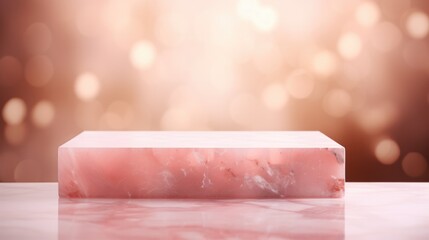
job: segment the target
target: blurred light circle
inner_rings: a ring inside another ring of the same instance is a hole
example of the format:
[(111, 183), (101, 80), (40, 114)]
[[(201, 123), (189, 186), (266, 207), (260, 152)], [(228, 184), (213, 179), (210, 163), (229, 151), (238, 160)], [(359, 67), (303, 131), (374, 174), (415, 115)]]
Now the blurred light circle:
[(362, 48), (362, 44), (360, 36), (358, 34), (351, 32), (347, 32), (342, 35), (339, 39), (337, 47), (339, 54), (345, 59), (350, 60), (356, 58), (361, 52)]
[(373, 133), (371, 134), (379, 133), (385, 130), (393, 124), (397, 120), (399, 115), (399, 111), (395, 104), (390, 103), (378, 104), (380, 105), (368, 106), (362, 110), (357, 112), (355, 118), (358, 122), (364, 131), (368, 133)]
[(134, 111), (130, 104), (124, 101), (113, 101), (108, 107), (106, 112), (101, 116), (100, 123), (102, 128), (117, 129), (124, 129), (130, 126), (130, 125), (134, 120)]
[(328, 92), (325, 96), (323, 100), (323, 108), (327, 114), (328, 114), (333, 117), (342, 117), (346, 115), (350, 110), (352, 105), (352, 100), (350, 95), (347, 91), (340, 89), (333, 89)]
[(9, 100), (5, 103), (5, 104), (2, 111), (2, 115), (5, 122), (10, 125), (17, 125), (23, 122), (24, 119), (26, 115), (27, 108), (25, 103), (22, 99), (18, 98), (13, 98)]
[(55, 109), (52, 103), (51, 102), (46, 100), (42, 100), (36, 104), (32, 111), (32, 120), (34, 124), (38, 127), (43, 128), (49, 126), (52, 122), (55, 116)]
[(287, 77), (286, 82), (286, 88), (289, 94), (293, 97), (299, 99), (304, 99), (310, 96), (313, 91), (314, 87), (314, 81), (310, 75), (302, 69), (298, 69), (293, 72)]
[(50, 46), (52, 39), (50, 30), (45, 23), (32, 23), (28, 28), (25, 33), (25, 43), (27, 48), (30, 53), (35, 54), (39, 54), (45, 52)]
[(406, 21), (406, 28), (410, 36), (417, 39), (420, 39), (425, 38), (429, 30), (429, 21), (428, 17), (424, 12), (416, 11), (409, 15)]
[(192, 123), (191, 114), (188, 110), (188, 109), (181, 107), (172, 107), (165, 111), (161, 119), (161, 128), (165, 130), (188, 130), (192, 127)]
[(19, 80), (22, 75), (22, 66), (18, 59), (12, 56), (5, 56), (0, 59), (0, 85), (11, 85), (19, 81)]
[(266, 107), (272, 110), (276, 111), (280, 110), (284, 107), (288, 100), (288, 96), (285, 89), (283, 85), (278, 83), (273, 83), (265, 87), (262, 93), (261, 98)]
[(6, 150), (7, 151), (1, 151), (0, 154), (0, 182), (13, 182), (14, 180), (14, 170), (16, 166), (19, 161), (19, 159), (18, 155), (14, 152)]
[(23, 123), (16, 125), (7, 125), (4, 130), (4, 134), (6, 142), (7, 142), (11, 145), (18, 145), (22, 143), (25, 139), (27, 134), (27, 129), (25, 124)]
[(410, 41), (407, 41), (404, 47), (403, 46), (403, 50), (402, 54), (405, 61), (411, 68), (416, 69), (428, 69), (429, 55), (429, 47), (426, 42), (418, 40), (414, 40)]
[(417, 152), (411, 152), (406, 155), (402, 161), (402, 166), (403, 170), (408, 176), (413, 177), (419, 177), (425, 174), (427, 170), (427, 165), (428, 165), (427, 161), (423, 155)]
[(401, 44), (402, 36), (401, 31), (393, 24), (389, 22), (382, 22), (375, 27), (372, 33), (370, 38), (372, 46), (378, 50), (383, 52), (387, 52), (392, 50), (399, 46), (400, 42)]
[(144, 40), (134, 44), (131, 50), (130, 54), (130, 58), (132, 65), (136, 68), (140, 70), (145, 70), (149, 68), (150, 68), (154, 61), (156, 56), (156, 50), (154, 46), (151, 42)]
[(277, 13), (276, 12), (272, 7), (263, 5), (258, 7), (252, 18), (252, 21), (257, 29), (263, 32), (267, 32), (271, 31), (276, 27), (278, 19)]
[(375, 2), (371, 1), (364, 1), (358, 6), (355, 13), (355, 17), (357, 21), (361, 26), (366, 27), (370, 27), (372, 26), (379, 20), (380, 16), (380, 11), (378, 6)]
[(327, 50), (317, 52), (312, 60), (312, 68), (315, 73), (321, 76), (328, 76), (333, 74), (336, 70), (337, 66), (337, 62), (336, 58), (334, 54)]
[(376, 144), (375, 148), (374, 153), (377, 159), (382, 163), (387, 165), (392, 164), (396, 161), (397, 161), (400, 155), (400, 150), (399, 146), (394, 140), (387, 138), (381, 140)]
[(86, 72), (78, 76), (76, 80), (74, 89), (76, 94), (78, 98), (84, 101), (89, 101), (94, 99), (98, 96), (100, 89), (100, 83), (98, 78), (94, 74)]
[(35, 56), (30, 59), (27, 63), (25, 69), (25, 75), (27, 82), (31, 85), (35, 87), (40, 87), (46, 85), (51, 79), (53, 75), (54, 71), (54, 67), (50, 59), (46, 56), (38, 55), (40, 56)]
[(41, 181), (42, 179), (42, 172), (39, 164), (35, 161), (26, 159), (27, 160), (20, 161), (17, 165), (14, 172), (14, 177), (16, 182), (34, 182)]
[(237, 9), (237, 13), (239, 17), (245, 20), (252, 20), (252, 17), (257, 13), (259, 6), (259, 1), (257, 0), (238, 0), (236, 8)]

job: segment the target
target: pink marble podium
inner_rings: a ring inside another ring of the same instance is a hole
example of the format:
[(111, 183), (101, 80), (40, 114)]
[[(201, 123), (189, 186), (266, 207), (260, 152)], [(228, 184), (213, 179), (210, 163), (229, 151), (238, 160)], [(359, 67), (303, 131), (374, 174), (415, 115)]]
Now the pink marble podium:
[(156, 132), (101, 132), (83, 132), (58, 148), (58, 177), (60, 197), (75, 198), (265, 198), (342, 197), (344, 193), (345, 165), (345, 151), (343, 147), (321, 133), (309, 131), (300, 132)]

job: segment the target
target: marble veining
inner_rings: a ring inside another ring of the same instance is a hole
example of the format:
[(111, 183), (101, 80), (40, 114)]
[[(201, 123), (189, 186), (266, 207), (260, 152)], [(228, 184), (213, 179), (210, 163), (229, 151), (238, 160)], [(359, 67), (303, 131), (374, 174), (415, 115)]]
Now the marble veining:
[[(61, 197), (72, 198), (229, 198), (279, 198), (302, 197), (342, 197), (344, 192), (345, 166), (345, 149), (320, 132), (188, 132), (101, 132), (83, 132), (61, 146), (58, 151), (58, 171), (59, 193)], [(270, 147), (270, 143), (278, 147)]]
[(346, 183), (347, 192), (344, 198), (336, 199), (242, 199), (223, 200), (215, 199), (105, 199), (58, 199), (57, 183), (0, 183), (0, 239), (345, 239), (426, 239), (429, 235), (429, 183)]

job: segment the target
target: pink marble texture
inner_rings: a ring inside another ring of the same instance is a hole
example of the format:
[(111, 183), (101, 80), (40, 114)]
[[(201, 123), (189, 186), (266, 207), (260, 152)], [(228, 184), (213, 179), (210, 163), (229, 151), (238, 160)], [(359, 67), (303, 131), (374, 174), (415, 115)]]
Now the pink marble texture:
[(0, 183), (0, 239), (45, 239), (49, 240), (84, 239), (172, 239), (184, 240), (193, 239), (307, 239), (428, 239), (429, 233), (429, 183), (354, 183), (346, 182), (347, 193), (344, 198), (270, 199), (106, 199), (58, 198), (58, 183)]
[(345, 165), (345, 152), (343, 147), (319, 132), (83, 132), (60, 147), (58, 153), (58, 177), (60, 197), (77, 198), (259, 198), (342, 197), (344, 193)]

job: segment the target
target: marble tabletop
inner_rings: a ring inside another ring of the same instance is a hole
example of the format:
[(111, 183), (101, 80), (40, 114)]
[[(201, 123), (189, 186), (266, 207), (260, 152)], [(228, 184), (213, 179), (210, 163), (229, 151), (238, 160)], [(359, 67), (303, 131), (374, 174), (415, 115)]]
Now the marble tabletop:
[(280, 199), (208, 200), (122, 199), (58, 199), (57, 183), (0, 183), (0, 239), (231, 239), (397, 239), (429, 239), (429, 183), (346, 183), (346, 197), (342, 199)]

